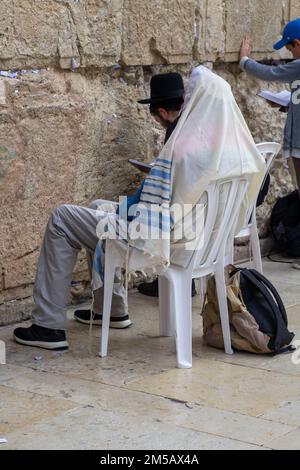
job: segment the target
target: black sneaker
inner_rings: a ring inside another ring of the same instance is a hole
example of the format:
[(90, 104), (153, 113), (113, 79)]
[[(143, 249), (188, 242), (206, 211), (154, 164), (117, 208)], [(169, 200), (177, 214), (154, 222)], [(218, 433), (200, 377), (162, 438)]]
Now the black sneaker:
[[(157, 279), (150, 283), (145, 283), (141, 284), (138, 286), (138, 290), (141, 294), (152, 297), (159, 297), (158, 286), (158, 279)], [(197, 292), (196, 293), (194, 278), (192, 281), (192, 289), (191, 293), (192, 297), (196, 296)]]
[(23, 345), (33, 346), (53, 350), (59, 350), (68, 348), (68, 344), (64, 330), (56, 330), (45, 328), (34, 324), (28, 328), (16, 328), (14, 331), (14, 337), (15, 341)]
[[(130, 320), (128, 315), (124, 315), (120, 317), (110, 317), (110, 328), (120, 329), (124, 329), (127, 328), (132, 325), (132, 321)], [(89, 325), (90, 324), (91, 314), (91, 310), (76, 310), (74, 313), (74, 317), (78, 322)], [(93, 320), (92, 321), (93, 325), (102, 325), (102, 315), (100, 314), (95, 314), (94, 312), (93, 316)]]

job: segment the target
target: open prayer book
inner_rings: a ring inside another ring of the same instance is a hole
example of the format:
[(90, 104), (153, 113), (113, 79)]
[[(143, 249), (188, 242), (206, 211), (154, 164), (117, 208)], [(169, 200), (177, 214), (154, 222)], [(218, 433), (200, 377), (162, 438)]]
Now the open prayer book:
[(284, 107), (288, 107), (289, 104), (291, 99), (291, 92), (287, 90), (278, 93), (276, 93), (269, 91), (261, 91), (258, 95), (266, 100), (277, 104)]
[(152, 168), (154, 164), (155, 163), (145, 163), (138, 160), (130, 159), (129, 158), (129, 163), (130, 163), (134, 166), (141, 171), (146, 172), (144, 173), (149, 173)]

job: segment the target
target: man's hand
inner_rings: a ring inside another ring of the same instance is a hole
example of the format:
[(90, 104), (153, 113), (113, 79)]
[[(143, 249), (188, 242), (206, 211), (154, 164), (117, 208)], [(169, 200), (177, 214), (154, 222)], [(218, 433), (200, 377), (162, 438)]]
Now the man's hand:
[(245, 37), (242, 42), (240, 52), (240, 59), (241, 59), (246, 56), (249, 57), (251, 56), (252, 50), (252, 42), (250, 38), (249, 37)]
[(281, 105), (268, 100), (266, 100), (269, 106), (273, 108), (277, 108), (278, 109), (282, 107)]
[(141, 171), (144, 173), (149, 174), (151, 170), (150, 168), (140, 168), (140, 172)]

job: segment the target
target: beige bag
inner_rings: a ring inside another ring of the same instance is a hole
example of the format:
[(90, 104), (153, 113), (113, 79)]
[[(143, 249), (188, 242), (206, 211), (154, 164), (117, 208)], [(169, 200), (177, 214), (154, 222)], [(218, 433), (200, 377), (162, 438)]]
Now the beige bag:
[[(226, 273), (227, 295), (232, 347), (237, 350), (242, 350), (254, 353), (268, 353), (272, 352), (268, 347), (270, 337), (260, 331), (257, 323), (253, 316), (248, 311), (243, 301), (240, 288), (240, 273), (238, 272), (230, 278), (229, 275), (233, 267), (226, 268)], [(214, 276), (208, 282), (207, 301), (204, 306), (202, 314), (203, 318), (203, 334), (205, 344), (212, 346), (216, 348), (224, 349), (224, 345), (217, 296)]]

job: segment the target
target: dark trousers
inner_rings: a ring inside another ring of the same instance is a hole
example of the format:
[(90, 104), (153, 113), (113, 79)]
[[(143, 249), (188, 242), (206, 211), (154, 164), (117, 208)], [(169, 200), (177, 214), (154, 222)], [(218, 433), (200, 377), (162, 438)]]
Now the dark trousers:
[(300, 158), (293, 158), (293, 162), (296, 176), (297, 182), (299, 192), (300, 194)]

